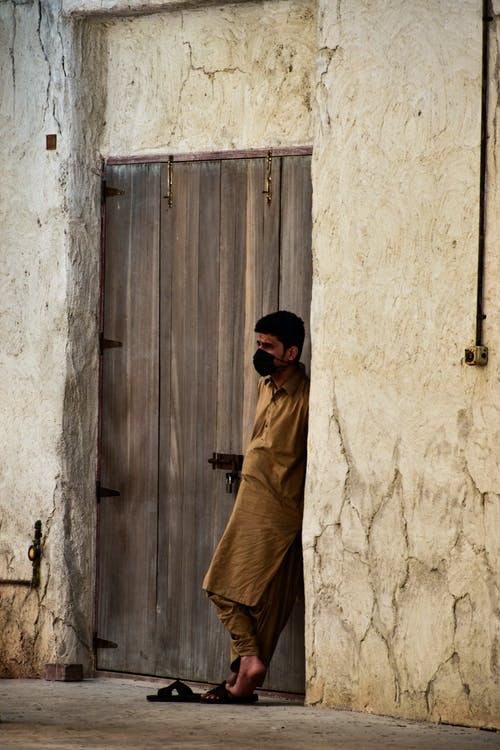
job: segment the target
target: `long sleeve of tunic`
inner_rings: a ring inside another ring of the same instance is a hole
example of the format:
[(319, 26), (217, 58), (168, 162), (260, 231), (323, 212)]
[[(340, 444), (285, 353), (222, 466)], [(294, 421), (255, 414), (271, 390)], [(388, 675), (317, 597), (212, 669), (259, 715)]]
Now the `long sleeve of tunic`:
[(299, 364), (293, 376), (276, 390), (271, 377), (261, 378), (258, 385), (258, 398), (253, 433), (243, 462), (241, 483), (232, 513), (203, 582), (204, 589), (248, 606), (255, 606), (278, 569), (287, 551), (301, 529), (303, 509), (303, 494), (306, 463), (309, 381), (303, 365)]

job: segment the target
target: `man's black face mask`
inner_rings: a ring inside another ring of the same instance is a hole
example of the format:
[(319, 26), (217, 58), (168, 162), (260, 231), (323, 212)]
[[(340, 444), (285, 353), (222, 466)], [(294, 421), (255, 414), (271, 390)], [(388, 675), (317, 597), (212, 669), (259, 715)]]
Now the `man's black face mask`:
[(266, 376), (271, 374), (276, 371), (277, 367), (274, 363), (274, 358), (271, 354), (260, 348), (258, 348), (253, 357), (253, 363), (256, 370), (261, 376)]

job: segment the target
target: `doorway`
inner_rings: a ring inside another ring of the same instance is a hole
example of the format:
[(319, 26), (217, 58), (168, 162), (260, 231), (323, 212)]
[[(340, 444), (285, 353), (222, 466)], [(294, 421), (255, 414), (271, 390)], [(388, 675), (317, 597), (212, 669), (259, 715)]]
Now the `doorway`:
[[(232, 508), (235, 487), (226, 482), (226, 470), (219, 470), (213, 455), (242, 456), (252, 427), (257, 378), (251, 360), (255, 346), (254, 321), (275, 309), (291, 309), (308, 321), (311, 289), (311, 192), (310, 155), (262, 156), (246, 158), (210, 158), (185, 161), (106, 165), (106, 188), (103, 304), (97, 636), (116, 647), (97, 649), (97, 669), (219, 683), (229, 666), (227, 636), (201, 588), (202, 579)], [(304, 692), (303, 599), (283, 634), (264, 687), (281, 691)], [(308, 367), (310, 347), (307, 341), (302, 358)]]

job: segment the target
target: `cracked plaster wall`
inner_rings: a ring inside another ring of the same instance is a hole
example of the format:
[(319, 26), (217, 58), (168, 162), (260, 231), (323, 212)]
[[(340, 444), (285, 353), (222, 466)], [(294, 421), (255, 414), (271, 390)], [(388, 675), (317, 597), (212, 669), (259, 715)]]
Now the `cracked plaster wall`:
[(474, 342), (478, 233), (482, 40), (481, 3), (475, 0), (458, 2), (319, 2), (319, 45), (313, 166), (315, 267), (312, 318), (313, 355), (309, 457), (304, 531), (306, 599), (307, 699), (312, 703), (432, 720), (498, 727), (500, 711), (499, 622), (499, 541), (500, 516), (498, 351), (500, 342), (497, 142), (498, 16), (491, 24), (490, 128), (484, 336), (491, 353), (488, 368), (467, 367), (462, 361), (464, 348)]
[[(314, 106), (314, 220), (313, 369), (310, 453), (304, 533), (307, 612), (308, 702), (412, 717), (484, 725), (498, 724), (498, 532), (499, 525), (498, 428), (498, 200), (497, 151), (498, 19), (492, 23), (485, 339), (490, 348), (490, 365), (484, 370), (464, 367), (461, 359), (474, 334), (479, 168), (480, 2), (412, 3), (351, 0), (318, 3), (319, 50), (314, 50), (314, 2), (219, 3), (106, 0), (4, 0), (0, 5), (0, 66), (5, 89), (0, 108), (2, 180), (0, 283), (1, 378), (0, 577), (30, 578), (30, 567), (25, 555), (35, 519), (41, 517), (44, 535), (41, 590), (0, 586), (0, 662), (2, 675), (36, 674), (47, 660), (78, 661), (90, 669), (93, 593), (99, 213), (99, 155), (300, 145), (311, 142)], [(277, 24), (283, 36), (273, 55), (259, 34)], [(45, 133), (58, 133), (58, 151), (45, 151)], [(311, 103), (308, 73), (316, 67), (316, 100)], [(246, 45), (240, 19), (253, 28)], [(172, 12), (129, 18), (148, 9)]]
[[(0, 337), (2, 341), (0, 388), (0, 427), (2, 454), (0, 473), (0, 579), (31, 579), (31, 566), (26, 555), (36, 519), (42, 520), (41, 589), (0, 583), (0, 676), (40, 675), (46, 662), (82, 662), (87, 673), (91, 672), (95, 558), (95, 489), (97, 434), (97, 399), (101, 156), (110, 155), (209, 150), (310, 144), (312, 136), (311, 91), (315, 52), (315, 3), (307, 0), (231, 4), (195, 3), (129, 3), (130, 18), (124, 4), (109, 3), (105, 19), (83, 0), (77, 8), (59, 0), (5, 0), (0, 3), (0, 71), (5, 84), (0, 110), (2, 179), (0, 281)], [(45, 150), (45, 135), (57, 133), (57, 151)], [(172, 12), (136, 16), (135, 11), (158, 10), (160, 5)]]
[(103, 154), (176, 153), (286, 146), (310, 145), (312, 137), (311, 89), (315, 58), (315, 24), (314, 3), (309, 0), (271, 0), (271, 2), (231, 4), (207, 10), (204, 6), (190, 11), (115, 20), (106, 24), (108, 47), (106, 124), (102, 139)]
[[(96, 127), (101, 118), (98, 111), (99, 77), (94, 74), (91, 88), (86, 81), (86, 60), (99, 57), (99, 33), (89, 42), (82, 25), (64, 21), (59, 1), (12, 0), (0, 3), (0, 72), (3, 84), (0, 112), (2, 176), (0, 210), (0, 372), (0, 579), (31, 581), (31, 567), (27, 554), (36, 519), (42, 522), (41, 586), (37, 588), (0, 583), (0, 675), (5, 676), (29, 676), (40, 673), (43, 664), (51, 661), (82, 662), (88, 670), (91, 664), (94, 559), (96, 434), (98, 271), (100, 161), (95, 141), (86, 124), (91, 117)], [(57, 150), (46, 150), (45, 134), (57, 134)], [(89, 255), (89, 242), (95, 247)]]

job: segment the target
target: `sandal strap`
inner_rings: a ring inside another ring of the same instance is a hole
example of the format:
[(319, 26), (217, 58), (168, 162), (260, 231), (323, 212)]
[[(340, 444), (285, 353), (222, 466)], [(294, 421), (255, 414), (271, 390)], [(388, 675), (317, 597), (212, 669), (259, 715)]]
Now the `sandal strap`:
[(187, 697), (193, 695), (193, 692), (190, 687), (178, 679), (169, 685), (158, 690), (158, 696), (169, 696), (173, 695), (174, 691), (180, 696)]

